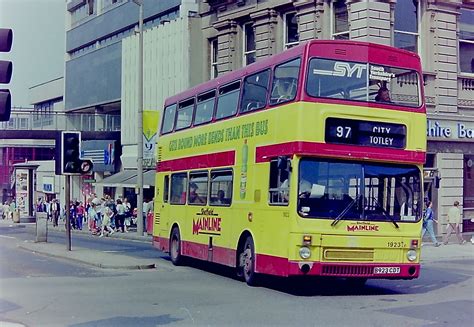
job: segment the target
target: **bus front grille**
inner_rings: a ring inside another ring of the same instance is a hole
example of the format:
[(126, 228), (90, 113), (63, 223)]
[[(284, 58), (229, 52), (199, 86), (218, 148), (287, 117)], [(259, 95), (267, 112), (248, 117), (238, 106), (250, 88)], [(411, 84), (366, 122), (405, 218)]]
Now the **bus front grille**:
[(342, 249), (326, 248), (323, 252), (323, 257), (325, 260), (336, 261), (365, 261), (369, 262), (374, 260), (374, 249)]
[(373, 275), (373, 267), (367, 266), (362, 266), (340, 265), (323, 265), (322, 270), (322, 275), (335, 276), (369, 276)]

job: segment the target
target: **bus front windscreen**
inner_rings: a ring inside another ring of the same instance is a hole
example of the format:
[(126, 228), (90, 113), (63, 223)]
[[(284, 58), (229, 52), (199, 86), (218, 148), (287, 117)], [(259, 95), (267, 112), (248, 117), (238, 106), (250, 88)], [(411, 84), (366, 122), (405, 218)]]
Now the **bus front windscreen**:
[(357, 162), (349, 162), (336, 160), (302, 159), (299, 166), (298, 204), (297, 209), (300, 216), (304, 218), (344, 220), (386, 221), (399, 222), (415, 222), (421, 218), (422, 203), (420, 170), (415, 166), (403, 165), (392, 165)]
[(306, 89), (307, 94), (313, 97), (339, 99), (357, 101), (374, 102), (413, 107), (419, 107), (421, 103), (419, 74), (414, 70), (379, 65), (368, 63), (363, 63), (317, 58), (311, 58), (309, 64), (309, 68)]

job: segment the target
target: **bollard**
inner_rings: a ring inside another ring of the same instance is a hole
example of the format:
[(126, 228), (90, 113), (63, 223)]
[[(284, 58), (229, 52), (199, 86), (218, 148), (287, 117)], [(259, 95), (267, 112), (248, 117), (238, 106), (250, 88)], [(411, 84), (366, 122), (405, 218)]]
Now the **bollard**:
[(48, 217), (46, 212), (37, 212), (36, 215), (36, 242), (47, 242), (47, 233)]

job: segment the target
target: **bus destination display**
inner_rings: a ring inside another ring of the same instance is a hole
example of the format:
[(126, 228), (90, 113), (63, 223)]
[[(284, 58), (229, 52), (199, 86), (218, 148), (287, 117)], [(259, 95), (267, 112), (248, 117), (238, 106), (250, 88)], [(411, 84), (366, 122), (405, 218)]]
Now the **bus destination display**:
[(326, 130), (325, 141), (328, 143), (336, 143), (383, 147), (396, 148), (404, 148), (406, 140), (406, 127), (400, 124), (396, 124), (376, 122), (334, 118), (328, 118), (326, 121)]

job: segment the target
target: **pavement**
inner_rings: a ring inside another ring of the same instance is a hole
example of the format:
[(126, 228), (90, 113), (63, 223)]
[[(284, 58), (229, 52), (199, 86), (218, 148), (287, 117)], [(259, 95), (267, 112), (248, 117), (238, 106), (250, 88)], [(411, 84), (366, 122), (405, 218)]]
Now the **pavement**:
[[(41, 242), (32, 241), (25, 241), (18, 245), (18, 248), (51, 257), (69, 260), (96, 267), (107, 269), (152, 269), (157, 267), (160, 259), (154, 259), (138, 258), (131, 256), (111, 252), (94, 250), (89, 248), (83, 248), (75, 246), (71, 246), (71, 251), (67, 250), (65, 243)], [(127, 233), (113, 233), (109, 238), (123, 239), (143, 242), (151, 244), (152, 240), (152, 236), (148, 235), (139, 236), (134, 230)], [(36, 230), (36, 223), (14, 223), (10, 220), (4, 220), (0, 219), (0, 227), (15, 228), (26, 228), (30, 230)], [(87, 226), (82, 230), (71, 230), (71, 239), (76, 234), (88, 235), (91, 237), (98, 237), (97, 235), (93, 235), (87, 230)], [(65, 225), (60, 223), (61, 226), (53, 227), (48, 223), (48, 231), (54, 230), (65, 233)]]
[[(21, 243), (18, 248), (52, 257), (70, 260), (101, 268), (112, 269), (151, 269), (158, 266), (160, 259), (143, 259), (123, 254), (95, 250), (73, 246), (70, 251), (66, 249), (65, 243), (37, 242), (32, 240)], [(422, 265), (432, 262), (455, 260), (474, 260), (474, 244), (470, 243), (471, 235), (464, 235), (466, 243), (461, 245), (455, 242), (455, 235), (450, 238), (451, 243), (437, 247), (430, 243), (426, 243), (422, 246), (421, 255), (421, 261)], [(128, 233), (115, 233), (108, 237), (114, 238), (132, 240), (151, 244), (153, 238), (149, 235), (141, 236), (132, 231)], [(16, 223), (0, 219), (0, 227), (36, 229), (36, 223)], [(91, 234), (86, 230), (71, 230), (71, 234), (87, 234), (91, 237), (99, 237)], [(47, 227), (55, 230), (65, 232), (65, 226)]]

